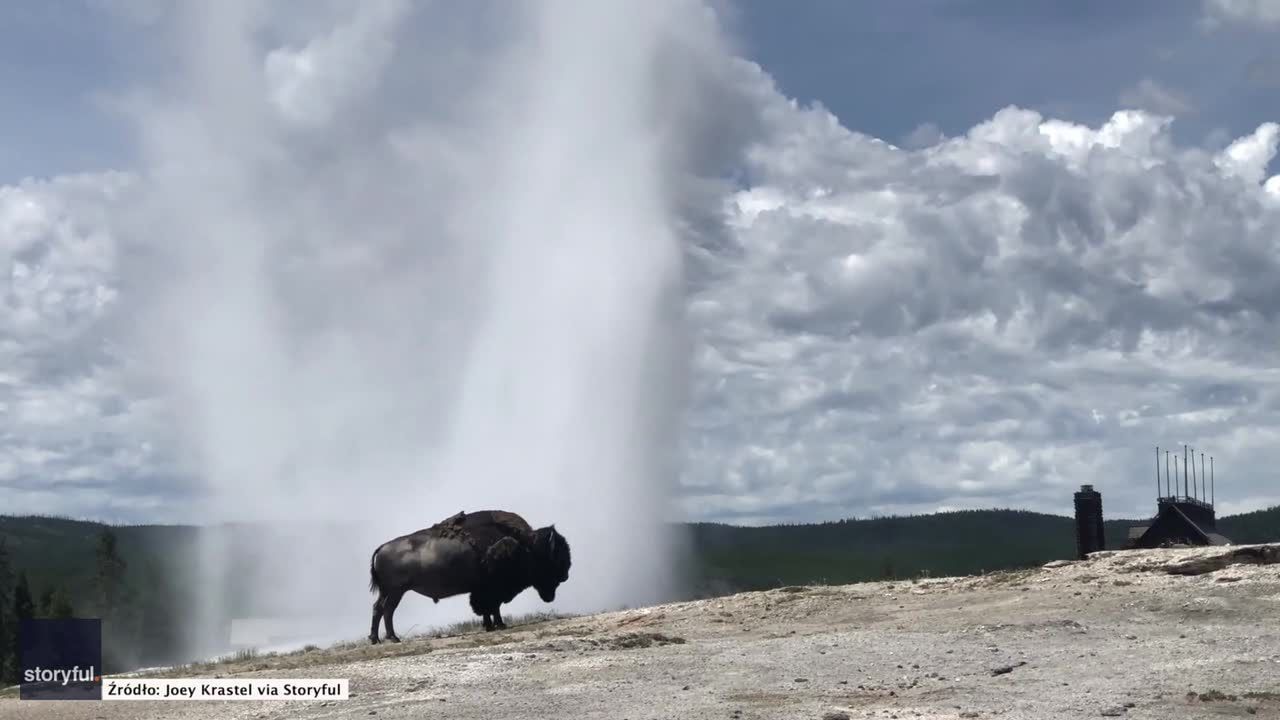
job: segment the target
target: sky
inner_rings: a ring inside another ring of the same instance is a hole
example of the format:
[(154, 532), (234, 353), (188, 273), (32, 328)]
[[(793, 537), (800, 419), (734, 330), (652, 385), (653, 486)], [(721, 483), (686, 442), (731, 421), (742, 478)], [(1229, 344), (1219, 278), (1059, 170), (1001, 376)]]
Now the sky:
[[(679, 200), (693, 369), (676, 497), (680, 518), (759, 525), (994, 506), (1070, 514), (1072, 491), (1085, 482), (1101, 490), (1107, 516), (1142, 517), (1154, 510), (1155, 446), (1212, 453), (1220, 513), (1280, 505), (1280, 368), (1273, 355), (1280, 336), (1280, 91), (1280, 2), (1271, 0), (1025, 2), (1016, 0), (855, 3), (743, 1), (721, 11), (734, 46), (692, 55), (704, 99)], [(191, 151), (200, 100), (182, 73), (189, 34), (156, 30), (181, 25), (162, 0), (62, 0), (0, 7), (0, 408), (0, 512), (56, 514), (128, 522), (190, 520), (196, 495), (195, 471), (170, 431), (181, 413), (128, 370), (139, 350), (120, 340), (140, 302), (140, 255), (160, 233), (144, 209), (159, 198), (206, 214), (220, 211), (215, 201), (151, 187), (168, 157), (220, 161), (216, 147)], [(461, 135), (449, 99), (476, 80), (464, 59), (501, 43), (506, 27), (492, 9), (468, 9), (441, 26), (393, 1), (349, 8), (332, 1), (313, 14), (263, 20), (262, 51), (242, 70), (260, 75), (280, 128), (240, 148), (263, 154), (250, 203), (322, 202), (302, 191), (272, 194), (272, 179), (347, 188), (325, 161), (341, 143), (386, 142), (443, 165), (464, 153), (442, 139)], [(432, 223), (395, 171), (358, 165), (365, 201)], [(275, 153), (307, 154), (310, 175), (276, 175)], [(230, 74), (195, 67), (221, 101), (253, 90), (218, 83)], [(216, 29), (200, 36), (215, 58), (239, 36)], [(346, 216), (351, 232), (380, 231), (389, 218)], [(411, 120), (425, 112), (450, 133), (422, 136)], [(231, 24), (258, 22), (251, 5), (215, 18)], [(260, 121), (227, 111), (228, 123)]]

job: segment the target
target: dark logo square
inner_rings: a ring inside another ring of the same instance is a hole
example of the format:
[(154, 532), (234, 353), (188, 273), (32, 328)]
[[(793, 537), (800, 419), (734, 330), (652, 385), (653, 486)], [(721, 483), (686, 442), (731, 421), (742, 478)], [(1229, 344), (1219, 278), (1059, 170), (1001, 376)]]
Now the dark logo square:
[(102, 700), (101, 668), (102, 664), (101, 619), (23, 619), (19, 626), (20, 698), (24, 700)]

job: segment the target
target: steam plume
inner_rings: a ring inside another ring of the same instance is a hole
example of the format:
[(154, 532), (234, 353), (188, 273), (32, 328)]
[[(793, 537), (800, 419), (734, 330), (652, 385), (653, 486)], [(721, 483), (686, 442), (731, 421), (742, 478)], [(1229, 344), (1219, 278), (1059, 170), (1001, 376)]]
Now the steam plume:
[[(170, 82), (143, 89), (130, 104), (148, 173), (129, 217), (131, 296), (128, 346), (139, 350), (144, 375), (172, 398), (185, 461), (207, 490), (207, 521), (254, 521), (275, 528), (272, 541), (238, 548), (258, 560), (251, 576), (229, 575), (236, 534), (213, 535), (198, 557), (204, 585), (192, 646), (202, 653), (224, 642), (226, 618), (254, 614), (312, 617), (333, 639), (359, 637), (368, 629), (367, 562), (375, 545), (464, 509), (517, 509), (536, 526), (555, 523), (574, 548), (574, 570), (556, 609), (587, 610), (661, 600), (670, 590), (669, 495), (676, 473), (686, 372), (681, 260), (672, 195), (686, 169), (681, 159), (699, 115), (688, 68), (720, 43), (712, 15), (687, 0), (416, 5), (396, 0), (371, 0), (299, 18), (268, 2), (189, 3), (161, 23), (179, 63)], [(397, 627), (447, 622), (470, 614), (463, 598), (436, 606), (410, 595), (397, 615)], [(539, 605), (530, 592), (515, 610)]]

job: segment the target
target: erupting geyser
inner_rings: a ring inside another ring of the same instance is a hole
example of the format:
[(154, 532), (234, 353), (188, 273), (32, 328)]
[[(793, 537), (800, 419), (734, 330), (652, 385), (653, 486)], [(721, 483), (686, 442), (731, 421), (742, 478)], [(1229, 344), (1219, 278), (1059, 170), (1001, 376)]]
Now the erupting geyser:
[[(555, 609), (584, 611), (661, 600), (671, 580), (668, 494), (675, 479), (685, 377), (681, 256), (670, 195), (678, 184), (692, 108), (687, 65), (719, 41), (713, 19), (699, 3), (683, 0), (424, 4), (373, 2), (307, 5), (309, 16), (270, 2), (183, 3), (160, 21), (177, 62), (175, 74), (128, 104), (146, 163), (126, 225), (130, 346), (145, 377), (160, 381), (172, 407), (182, 460), (202, 487), (195, 520), (261, 523), (273, 532), (212, 533), (199, 556), (200, 606), (188, 620), (196, 653), (225, 648), (227, 619), (255, 615), (311, 619), (327, 640), (362, 637), (369, 615), (368, 558), (377, 544), (464, 510), (509, 507), (539, 526), (554, 522), (574, 546), (574, 567)], [(411, 595), (396, 616), (402, 631), (471, 616), (464, 597), (436, 605)], [(515, 602), (514, 613), (541, 606), (531, 591)]]

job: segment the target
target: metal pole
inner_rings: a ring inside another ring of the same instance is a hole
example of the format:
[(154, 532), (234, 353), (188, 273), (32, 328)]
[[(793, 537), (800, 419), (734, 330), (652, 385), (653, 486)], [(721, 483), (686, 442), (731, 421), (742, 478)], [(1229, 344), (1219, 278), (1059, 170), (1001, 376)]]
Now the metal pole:
[[(1200, 474), (1202, 478), (1205, 473), (1204, 470), (1204, 462), (1205, 454), (1201, 451), (1201, 469)], [(1211, 499), (1210, 505), (1212, 505), (1212, 501)], [(1202, 484), (1202, 491), (1204, 489)]]
[(1161, 491), (1160, 479), (1159, 454), (1159, 449), (1157, 445), (1155, 449), (1156, 453), (1156, 468), (1157, 490), (1157, 500), (1159, 499)]
[(1187, 455), (1187, 445), (1184, 443), (1184, 456), (1182, 464), (1182, 470), (1183, 490), (1184, 498), (1188, 496), (1189, 490), (1186, 459)]
[(1195, 466), (1194, 459), (1195, 453), (1194, 448), (1189, 448), (1192, 461), (1190, 464), (1191, 476), (1191, 495), (1192, 499), (1197, 499), (1197, 493), (1195, 473)]
[(1170, 454), (1169, 450), (1166, 450), (1165, 455), (1165, 477), (1166, 495), (1168, 497), (1171, 489), (1170, 480)]
[(1213, 458), (1214, 457), (1210, 456), (1210, 464), (1211, 486), (1211, 496), (1215, 496), (1215, 499), (1211, 502), (1216, 502), (1216, 493), (1212, 492), (1217, 488), (1213, 481), (1214, 479), (1213, 462)]
[(1198, 499), (1200, 498), (1199, 493), (1200, 492), (1197, 478), (1195, 462), (1194, 463), (1195, 455), (1194, 447), (1191, 450), (1191, 464), (1192, 478), (1193, 498)]

